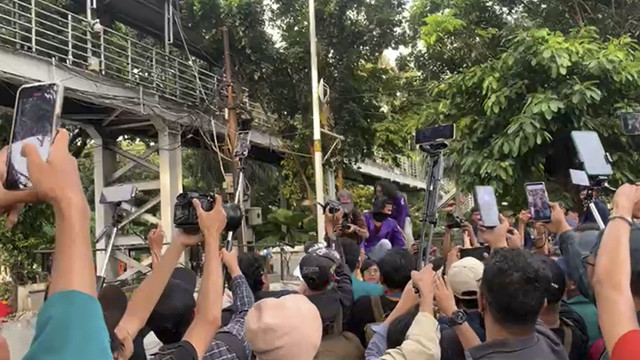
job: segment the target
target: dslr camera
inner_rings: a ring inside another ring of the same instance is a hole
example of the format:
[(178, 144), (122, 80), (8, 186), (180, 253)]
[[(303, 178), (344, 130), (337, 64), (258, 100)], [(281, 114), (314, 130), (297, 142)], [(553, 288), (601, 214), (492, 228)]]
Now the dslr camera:
[(323, 211), (326, 215), (326, 213), (333, 215), (337, 214), (338, 213), (343, 209), (341, 203), (337, 201), (333, 200), (328, 200), (323, 206)]
[[(208, 212), (213, 210), (216, 198), (211, 194), (202, 194), (191, 192), (186, 192), (178, 195), (176, 199), (176, 203), (174, 207), (174, 226), (179, 229), (191, 234), (200, 232), (198, 220), (197, 212), (192, 202), (195, 199), (199, 201), (203, 210)], [(242, 208), (237, 204), (233, 203), (224, 203), (223, 208), (227, 217), (227, 221), (225, 229), (227, 231), (234, 232), (241, 226), (243, 218)]]
[(449, 212), (446, 216), (446, 227), (450, 229), (457, 229), (461, 228), (465, 221), (464, 219), (455, 215)]

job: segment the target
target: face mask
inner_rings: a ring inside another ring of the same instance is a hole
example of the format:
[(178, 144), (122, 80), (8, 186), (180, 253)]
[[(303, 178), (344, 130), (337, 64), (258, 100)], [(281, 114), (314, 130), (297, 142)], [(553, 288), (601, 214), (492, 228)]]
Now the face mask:
[(388, 220), (389, 216), (388, 214), (380, 213), (375, 213), (377, 214), (373, 214), (373, 217), (374, 221), (379, 222), (384, 222), (387, 218)]

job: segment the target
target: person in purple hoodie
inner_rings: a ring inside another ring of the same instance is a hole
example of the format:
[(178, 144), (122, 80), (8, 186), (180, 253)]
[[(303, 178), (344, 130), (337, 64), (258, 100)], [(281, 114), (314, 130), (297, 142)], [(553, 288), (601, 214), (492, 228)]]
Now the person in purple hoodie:
[(393, 207), (393, 203), (391, 199), (378, 197), (374, 202), (372, 210), (363, 215), (370, 236), (364, 240), (361, 245), (368, 257), (376, 261), (382, 258), (389, 248), (405, 248), (404, 236), (396, 220), (390, 218)]
[(398, 190), (397, 186), (390, 182), (385, 180), (382, 180), (376, 183), (376, 198), (385, 197), (392, 200), (393, 204), (393, 209), (390, 218), (394, 219), (398, 224), (404, 236), (407, 247), (410, 247), (414, 241), (410, 213), (407, 201), (404, 195)]

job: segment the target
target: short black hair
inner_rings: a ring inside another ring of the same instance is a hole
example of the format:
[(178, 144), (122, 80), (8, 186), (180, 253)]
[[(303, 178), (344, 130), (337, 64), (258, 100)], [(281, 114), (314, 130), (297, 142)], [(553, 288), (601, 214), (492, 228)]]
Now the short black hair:
[(546, 298), (545, 291), (551, 281), (551, 276), (543, 264), (528, 251), (523, 249), (496, 249), (485, 264), (480, 289), (489, 312), (498, 324), (506, 328), (534, 328)]
[(419, 311), (419, 306), (414, 306), (411, 310), (398, 317), (392, 321), (389, 325), (387, 333), (387, 348), (392, 349), (401, 346), (405, 339), (409, 329), (413, 322)]
[(406, 250), (402, 248), (392, 248), (379, 260), (378, 265), (381, 276), (381, 281), (387, 288), (395, 290), (403, 290), (408, 282), (411, 280), (411, 273), (414, 268), (415, 261), (412, 255)]
[(245, 252), (238, 255), (238, 262), (240, 269), (246, 280), (252, 292), (255, 294), (262, 290), (264, 286), (263, 276), (265, 272), (266, 264), (266, 259), (265, 257), (254, 252)]
[(386, 180), (381, 180), (376, 183), (376, 187), (380, 187), (384, 196), (392, 199), (396, 197), (398, 192), (399, 191), (397, 186), (391, 182)]
[(338, 243), (342, 248), (344, 254), (345, 262), (351, 271), (352, 273), (356, 270), (358, 263), (360, 259), (360, 247), (355, 240), (348, 238), (342, 237), (337, 239)]
[(566, 277), (564, 272), (560, 266), (550, 257), (538, 254), (534, 257), (543, 264), (549, 273), (551, 280), (545, 291), (547, 302), (549, 304), (557, 304), (562, 300), (566, 287)]
[(389, 205), (393, 205), (393, 202), (390, 198), (382, 196), (384, 197), (378, 197), (374, 200), (371, 213), (375, 214), (383, 212), (386, 206)]
[(376, 266), (377, 266), (377, 264), (374, 260), (370, 259), (365, 259), (360, 269), (362, 273), (367, 272), (365, 271), (371, 267)]

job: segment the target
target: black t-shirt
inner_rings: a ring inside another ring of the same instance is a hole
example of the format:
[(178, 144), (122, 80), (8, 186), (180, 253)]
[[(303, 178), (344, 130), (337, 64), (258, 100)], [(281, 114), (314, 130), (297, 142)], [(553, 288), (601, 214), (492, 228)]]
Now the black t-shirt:
[[(347, 326), (346, 330), (354, 334), (358, 337), (365, 348), (367, 347), (365, 335), (365, 326), (370, 323), (375, 323), (376, 321), (372, 305), (371, 296), (365, 296), (359, 298), (354, 304), (351, 311), (351, 316), (347, 322)], [(398, 302), (398, 300), (391, 299), (385, 296), (379, 297), (386, 318), (395, 308)]]
[(187, 341), (182, 341), (175, 344), (167, 345), (163, 346), (155, 356), (153, 360), (198, 360), (197, 352), (195, 348), (192, 344)]

